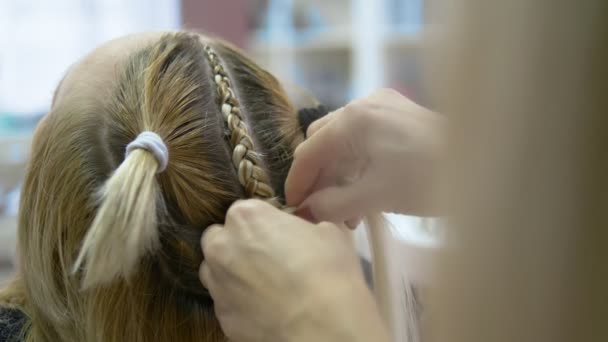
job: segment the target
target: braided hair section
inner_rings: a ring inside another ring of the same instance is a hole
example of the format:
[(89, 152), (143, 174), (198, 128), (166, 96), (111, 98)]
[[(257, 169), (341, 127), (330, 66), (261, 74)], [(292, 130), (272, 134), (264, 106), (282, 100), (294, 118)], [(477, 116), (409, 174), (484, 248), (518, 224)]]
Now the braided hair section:
[(232, 150), (232, 163), (237, 170), (239, 182), (244, 187), (248, 197), (254, 197), (268, 200), (276, 206), (280, 206), (276, 200), (274, 190), (269, 184), (269, 179), (265, 170), (260, 166), (261, 162), (260, 156), (255, 152), (253, 141), (250, 136), (247, 128), (241, 117), (240, 104), (236, 98), (229, 78), (217, 55), (211, 47), (207, 45), (205, 48), (206, 55), (212, 68), (215, 82), (219, 96), (219, 105), (230, 134), (230, 143)]

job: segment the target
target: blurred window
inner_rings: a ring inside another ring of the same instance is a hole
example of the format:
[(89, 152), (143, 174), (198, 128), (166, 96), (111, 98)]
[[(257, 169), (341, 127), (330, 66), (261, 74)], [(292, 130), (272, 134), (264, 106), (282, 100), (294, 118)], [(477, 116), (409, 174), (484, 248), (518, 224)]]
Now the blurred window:
[(174, 0), (37, 0), (0, 0), (0, 115), (22, 115), (43, 113), (48, 110), (52, 97), (53, 90), (71, 63), (76, 61), (89, 51), (103, 42), (130, 33), (149, 30), (174, 29), (180, 27), (180, 0)]

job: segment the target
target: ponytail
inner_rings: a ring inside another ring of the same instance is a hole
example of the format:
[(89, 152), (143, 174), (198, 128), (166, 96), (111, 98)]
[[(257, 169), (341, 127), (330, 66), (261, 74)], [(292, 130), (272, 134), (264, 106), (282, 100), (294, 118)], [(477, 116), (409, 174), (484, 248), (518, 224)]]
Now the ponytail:
[(159, 241), (157, 225), (157, 209), (161, 204), (159, 186), (155, 178), (156, 174), (164, 171), (168, 162), (168, 151), (163, 141), (157, 134), (150, 132), (143, 132), (127, 146), (125, 159), (100, 190), (99, 197), (100, 206), (90, 228), (85, 237), (74, 267), (74, 273), (82, 268), (82, 286), (86, 289), (94, 286), (106, 284), (120, 277), (127, 278), (133, 273), (142, 257), (149, 253), (156, 251), (159, 247)]

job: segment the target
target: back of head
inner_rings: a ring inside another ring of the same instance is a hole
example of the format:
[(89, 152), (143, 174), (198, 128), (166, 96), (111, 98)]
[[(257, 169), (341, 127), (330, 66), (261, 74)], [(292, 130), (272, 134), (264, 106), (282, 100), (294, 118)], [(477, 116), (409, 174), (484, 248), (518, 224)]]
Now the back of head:
[(24, 292), (23, 309), (31, 320), (27, 335), (29, 341), (214, 341), (225, 339), (213, 315), (211, 299), (198, 280), (198, 268), (203, 259), (199, 243), (204, 228), (213, 223), (222, 223), (228, 207), (237, 199), (259, 196), (279, 206), (283, 200), (283, 185), (295, 147), (304, 139), (296, 113), (277, 80), (226, 43), (195, 34), (181, 32), (147, 36), (142, 39), (112, 43), (99, 49), (70, 71), (58, 89), (51, 112), (41, 122), (35, 134), (31, 160), (24, 185), (19, 220), (20, 280), (16, 283)]

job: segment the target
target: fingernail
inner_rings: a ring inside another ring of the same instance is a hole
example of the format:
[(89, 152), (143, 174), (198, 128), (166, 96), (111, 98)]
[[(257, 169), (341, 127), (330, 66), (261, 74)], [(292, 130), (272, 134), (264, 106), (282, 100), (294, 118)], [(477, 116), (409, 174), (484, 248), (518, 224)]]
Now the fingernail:
[(304, 207), (300, 207), (293, 213), (297, 216), (307, 221), (314, 223), (316, 223), (316, 220), (313, 215), (310, 209), (310, 207), (306, 206), (302, 206)]

